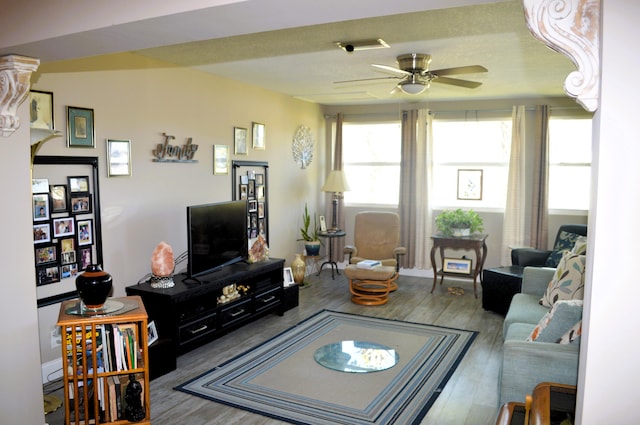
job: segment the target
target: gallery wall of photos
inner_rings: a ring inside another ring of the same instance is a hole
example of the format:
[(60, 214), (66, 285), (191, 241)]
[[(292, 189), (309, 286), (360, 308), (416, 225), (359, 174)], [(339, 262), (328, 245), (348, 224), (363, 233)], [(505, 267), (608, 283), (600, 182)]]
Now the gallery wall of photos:
[(246, 199), (248, 204), (247, 233), (249, 240), (254, 239), (260, 234), (268, 243), (268, 163), (255, 161), (232, 161), (232, 191), (234, 200)]
[(32, 177), (32, 209), (35, 280), (39, 307), (75, 297), (75, 278), (90, 264), (102, 264), (102, 250), (100, 240), (99, 188), (96, 157), (73, 157), (35, 156)]

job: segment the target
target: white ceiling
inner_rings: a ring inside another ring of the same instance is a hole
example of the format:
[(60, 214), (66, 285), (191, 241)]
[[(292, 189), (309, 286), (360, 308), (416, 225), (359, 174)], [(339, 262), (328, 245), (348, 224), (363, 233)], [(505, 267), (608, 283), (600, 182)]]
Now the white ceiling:
[[(0, 46), (0, 54), (17, 53), (40, 58), (43, 63), (125, 51), (214, 74), (324, 105), (454, 100), (466, 100), (564, 96), (563, 81), (575, 67), (569, 59), (547, 48), (534, 38), (527, 30), (520, 1), (460, 0), (456, 1), (398, 0), (375, 1), (367, 0), (248, 0), (159, 17), (68, 34), (14, 46)], [(429, 53), (432, 57), (431, 70), (469, 65), (484, 65), (489, 73), (463, 75), (455, 77), (483, 82), (478, 89), (468, 89), (433, 83), (427, 91), (417, 97), (391, 92), (395, 84), (394, 80), (340, 84), (334, 81), (390, 76), (372, 67), (372, 63), (394, 66), (396, 56), (408, 53)], [(334, 43), (377, 38), (385, 40), (391, 48), (346, 53)]]

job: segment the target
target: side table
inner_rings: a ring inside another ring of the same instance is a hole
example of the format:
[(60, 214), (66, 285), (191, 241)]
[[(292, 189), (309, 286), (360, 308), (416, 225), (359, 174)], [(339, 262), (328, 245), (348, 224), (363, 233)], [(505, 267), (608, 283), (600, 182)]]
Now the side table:
[(334, 270), (339, 275), (340, 275), (337, 264), (333, 259), (333, 253), (332, 242), (333, 238), (344, 237), (347, 233), (339, 229), (338, 231), (319, 232), (319, 236), (328, 240), (329, 247), (329, 251), (327, 261), (323, 262), (319, 268), (317, 275), (320, 275), (323, 267), (327, 264), (331, 266), (332, 274), (332, 279), (334, 279)]
[[(441, 286), (445, 275), (454, 276), (473, 279), (474, 296), (477, 298), (477, 290), (476, 283), (478, 275), (480, 275), (481, 283), (483, 278), (481, 274), (487, 254), (487, 247), (486, 242), (487, 234), (481, 234), (462, 237), (456, 237), (441, 235), (435, 235), (431, 237), (433, 244), (430, 255), (432, 267), (434, 272), (434, 278), (431, 293), (435, 290), (437, 280), (439, 275)], [(435, 254), (439, 248), (441, 263), (444, 263), (444, 253), (445, 249), (460, 250), (474, 250), (476, 257), (476, 261), (475, 268), (468, 274), (448, 272), (443, 269), (437, 270)]]

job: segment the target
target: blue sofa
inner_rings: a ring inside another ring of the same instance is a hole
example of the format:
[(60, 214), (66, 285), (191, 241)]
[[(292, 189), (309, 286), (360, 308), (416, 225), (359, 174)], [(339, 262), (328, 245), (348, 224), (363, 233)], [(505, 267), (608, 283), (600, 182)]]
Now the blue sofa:
[(538, 383), (546, 381), (572, 385), (577, 383), (579, 352), (579, 340), (570, 344), (562, 344), (551, 342), (527, 341), (528, 337), (539, 322), (550, 309), (539, 304), (539, 302), (555, 272), (554, 268), (525, 267), (523, 272), (522, 291), (513, 297), (503, 325), (503, 349), (499, 383), (499, 407), (510, 401), (524, 402), (526, 397)]

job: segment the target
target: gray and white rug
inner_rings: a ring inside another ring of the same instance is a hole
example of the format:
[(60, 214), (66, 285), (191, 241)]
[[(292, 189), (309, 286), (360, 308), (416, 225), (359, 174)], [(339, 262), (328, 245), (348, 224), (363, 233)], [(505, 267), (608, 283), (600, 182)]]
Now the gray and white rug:
[[(343, 424), (347, 425), (418, 424), (436, 399), (477, 335), (477, 332), (323, 310), (256, 347), (175, 388), (180, 391), (295, 424)], [(314, 353), (318, 348), (331, 343), (350, 340), (365, 341), (385, 345), (399, 352), (399, 362), (389, 369), (371, 373), (348, 373), (331, 370), (315, 362)]]

